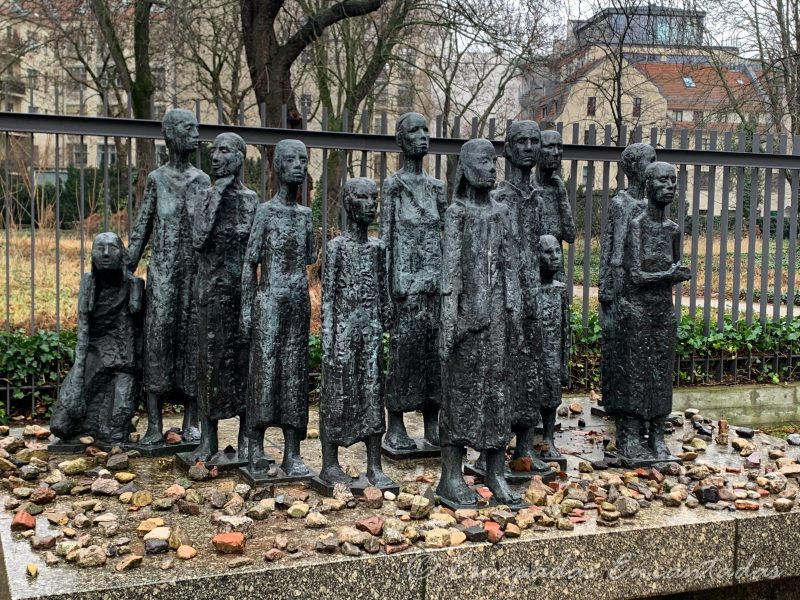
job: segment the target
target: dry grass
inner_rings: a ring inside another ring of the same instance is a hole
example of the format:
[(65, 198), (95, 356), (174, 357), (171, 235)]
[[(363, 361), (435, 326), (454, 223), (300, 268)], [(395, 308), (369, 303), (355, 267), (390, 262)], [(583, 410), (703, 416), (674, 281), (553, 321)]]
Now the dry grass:
[[(25, 229), (12, 229), (7, 233), (9, 240), (9, 308), (5, 307), (5, 279), (6, 231), (0, 231), (0, 260), (4, 264), (0, 273), (0, 300), (3, 304), (1, 312), (13, 328), (31, 329), (31, 233)], [(41, 229), (36, 232), (34, 264), (35, 270), (34, 305), (34, 321), (37, 328), (53, 329), (56, 325), (56, 237), (52, 230)], [(60, 323), (63, 328), (75, 327), (77, 313), (77, 298), (81, 274), (80, 251), (80, 239), (77, 232), (65, 231), (60, 234)], [(309, 277), (312, 282), (310, 291), (312, 308), (311, 331), (319, 332), (321, 295), (317, 264), (309, 267)], [(702, 296), (705, 284), (706, 268), (706, 238), (701, 236), (698, 240), (697, 283), (697, 295)], [(715, 236), (713, 243), (713, 256), (711, 276), (712, 298), (718, 298), (719, 282), (719, 265), (721, 246), (719, 237)], [(733, 240), (729, 237), (726, 264), (726, 298), (731, 299), (734, 261)], [(580, 285), (583, 273), (583, 240), (581, 236), (575, 243), (575, 280)], [(596, 285), (597, 269), (599, 265), (599, 243), (596, 239), (592, 241), (590, 261), (590, 280), (592, 285)], [(754, 289), (761, 289), (762, 263), (761, 259), (762, 239), (756, 239), (756, 262), (754, 266)], [(744, 238), (741, 245), (742, 251), (741, 269), (739, 281), (741, 290), (747, 290), (747, 265), (748, 239)], [(770, 245), (770, 266), (767, 272), (769, 287), (774, 287), (776, 272), (774, 264), (775, 242)], [(690, 265), (692, 239), (687, 238), (684, 244), (684, 261)], [(787, 268), (781, 268), (781, 290), (785, 291), (788, 283)], [(795, 289), (800, 289), (800, 268), (795, 275)], [(91, 238), (87, 233), (86, 239), (87, 267)], [(140, 266), (139, 274), (144, 275), (144, 268)], [(690, 293), (687, 285), (684, 294)], [(785, 251), (783, 262), (787, 261)]]
[[(6, 231), (0, 231), (0, 255), (3, 265), (0, 271), (0, 299), (4, 321), (8, 321), (12, 329), (31, 329), (31, 237), (30, 230), (12, 228), (8, 233), (10, 291), (8, 308), (6, 305), (5, 284), (6, 262)], [(56, 237), (54, 231), (38, 229), (35, 238), (35, 253), (33, 263), (35, 278), (33, 303), (35, 328), (40, 329), (55, 329), (57, 323), (56, 264)], [(81, 277), (80, 238), (78, 232), (61, 232), (59, 243), (60, 253), (60, 276), (58, 301), (60, 309), (60, 325), (64, 328), (75, 328), (77, 319), (77, 301)], [(312, 266), (310, 295), (312, 308), (311, 329), (315, 332), (319, 331), (321, 293), (320, 286)], [(85, 269), (89, 268), (91, 237), (87, 234)], [(145, 277), (145, 265), (141, 264), (136, 274)]]

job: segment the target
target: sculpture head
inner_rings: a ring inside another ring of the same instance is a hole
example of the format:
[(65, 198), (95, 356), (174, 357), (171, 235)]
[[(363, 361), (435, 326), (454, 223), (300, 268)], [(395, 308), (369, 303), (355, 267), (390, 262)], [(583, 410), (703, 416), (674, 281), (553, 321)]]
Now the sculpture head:
[(546, 130), (541, 132), (541, 143), (538, 162), (540, 170), (555, 171), (560, 168), (563, 152), (563, 144), (561, 136), (559, 132), (554, 130)]
[(243, 165), (246, 154), (246, 145), (243, 139), (239, 135), (229, 132), (220, 134), (216, 137), (212, 147), (211, 160), (212, 158), (212, 171), (215, 178), (225, 177), (231, 175), (238, 177), (241, 175)]
[(671, 164), (664, 162), (653, 162), (646, 169), (644, 175), (645, 192), (649, 202), (661, 208), (665, 207), (671, 203), (675, 196), (677, 187), (677, 181), (676, 170)]
[(485, 139), (472, 139), (462, 145), (459, 157), (459, 161), (455, 176), (455, 195), (463, 195), (467, 184), (479, 190), (488, 191), (494, 187), (496, 179), (496, 152), (492, 143)]
[(91, 257), (92, 273), (102, 272), (121, 271), (124, 265), (125, 247), (123, 242), (119, 236), (113, 232), (104, 232), (96, 235), (93, 241)]
[(540, 269), (544, 272), (552, 274), (560, 272), (562, 264), (562, 250), (560, 242), (553, 235), (542, 235), (540, 238)]
[(623, 150), (621, 158), (621, 166), (624, 173), (629, 180), (642, 181), (645, 170), (648, 165), (656, 161), (656, 153), (654, 148), (648, 144), (642, 143), (635, 143), (629, 145)]
[(366, 227), (374, 221), (377, 211), (378, 193), (377, 186), (374, 180), (367, 178), (359, 177), (348, 179), (344, 185), (342, 198), (344, 207), (347, 213), (348, 219), (353, 223)]
[(276, 145), (273, 163), (273, 169), (278, 175), (279, 180), (283, 183), (299, 185), (302, 184), (306, 176), (308, 163), (308, 153), (305, 145), (299, 140), (286, 139), (281, 141)]
[(166, 112), (162, 121), (162, 131), (167, 147), (180, 155), (185, 155), (197, 149), (199, 142), (199, 135), (198, 122), (194, 114), (188, 110), (175, 108)]
[(401, 114), (397, 121), (395, 139), (402, 152), (407, 157), (420, 158), (428, 153), (430, 137), (427, 121), (423, 115), (415, 112)]
[(504, 156), (515, 166), (522, 168), (531, 168), (536, 165), (540, 149), (541, 136), (539, 126), (536, 122), (528, 120), (513, 121), (506, 132), (506, 139), (504, 147)]

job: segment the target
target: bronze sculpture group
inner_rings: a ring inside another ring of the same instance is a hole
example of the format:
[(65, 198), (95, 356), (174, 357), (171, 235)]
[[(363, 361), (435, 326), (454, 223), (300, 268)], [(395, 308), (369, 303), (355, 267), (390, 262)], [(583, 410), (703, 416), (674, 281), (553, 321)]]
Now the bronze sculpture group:
[[(443, 184), (421, 168), (430, 143), (426, 118), (407, 112), (397, 121), (396, 138), (404, 157), (403, 167), (385, 181), (381, 194), (380, 239), (367, 235), (378, 209), (378, 188), (370, 178), (348, 179), (341, 195), (350, 228), (329, 243), (323, 277), (320, 433), (323, 466), (318, 476), (307, 467), (299, 451), (308, 427), (308, 346), (310, 305), (306, 267), (317, 260), (311, 210), (296, 202), (308, 170), (308, 149), (298, 140), (282, 140), (275, 149), (273, 166), (280, 190), (266, 203), (242, 183), (246, 142), (232, 132), (219, 135), (212, 148), (213, 182), (188, 162), (198, 143), (198, 123), (190, 112), (173, 108), (164, 118), (163, 130), (171, 160), (148, 176), (142, 207), (127, 250), (115, 233), (97, 235), (92, 252), (92, 270), (81, 281), (77, 354), (53, 412), (52, 431), (66, 441), (90, 434), (104, 444), (127, 443), (141, 379), (146, 395), (148, 426), (139, 448), (165, 448), (160, 405), (167, 399), (186, 405), (180, 457), (186, 462), (239, 467), (250, 482), (308, 480), (326, 495), (341, 483), (358, 493), (368, 486), (397, 491), (397, 486), (382, 469), (381, 453), (396, 459), (441, 456), (442, 471), (436, 494), (453, 508), (477, 505), (478, 497), (463, 476), (465, 447), (481, 452), (475, 465), (497, 502), (513, 506), (523, 502), (510, 483), (536, 475), (555, 476), (547, 462), (563, 460), (555, 444), (556, 411), (568, 373), (570, 322), (562, 255), (563, 244), (575, 241), (575, 227), (560, 169), (562, 146), (560, 135), (526, 120), (510, 125), (504, 148), (509, 176), (496, 188), (496, 150), (489, 140), (470, 140), (462, 146), (449, 205)], [(675, 194), (675, 171), (643, 143), (626, 148), (621, 162), (630, 185), (613, 199), (603, 240), (600, 289), (602, 312), (604, 401), (617, 426), (616, 452), (631, 466), (673, 460), (664, 442), (664, 423), (671, 409), (671, 374), (676, 328), (671, 289), (692, 275), (680, 262), (678, 227), (664, 215)], [(367, 446), (366, 474), (354, 478), (339, 465), (338, 451), (360, 441)], [(220, 451), (217, 433), (219, 419), (240, 418), (238, 445)], [(263, 450), (266, 428), (281, 427), (284, 439), (283, 461), (278, 466)], [(415, 440), (406, 432), (404, 413), (421, 411), (425, 436)], [(132, 274), (149, 243), (147, 285)], [(390, 335), (388, 369), (384, 370), (383, 338)], [(534, 446), (534, 428), (542, 422), (542, 444)], [(505, 457), (512, 436), (517, 440), (510, 464)]]

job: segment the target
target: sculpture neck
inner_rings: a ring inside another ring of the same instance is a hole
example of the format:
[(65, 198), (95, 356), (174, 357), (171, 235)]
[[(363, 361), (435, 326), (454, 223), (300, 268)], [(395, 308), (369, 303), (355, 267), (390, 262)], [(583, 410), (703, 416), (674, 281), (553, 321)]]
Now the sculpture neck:
[(467, 186), (463, 197), (466, 202), (477, 205), (482, 206), (488, 205), (490, 201), (490, 189), (479, 189), (471, 186)]
[(403, 170), (407, 173), (417, 175), (421, 175), (423, 172), (423, 156), (414, 156), (404, 155), (404, 161)]
[(547, 269), (540, 269), (540, 280), (542, 285), (549, 285), (553, 283), (555, 274)]
[(349, 231), (351, 238), (359, 243), (364, 244), (368, 241), (368, 224), (353, 221), (351, 218), (349, 221)]
[(538, 169), (539, 179), (540, 183), (548, 181), (552, 179), (556, 171), (555, 169), (552, 169), (540, 167)]
[(509, 174), (508, 181), (513, 185), (523, 190), (527, 190), (530, 186), (531, 168), (527, 167), (521, 167), (509, 162)]
[(653, 221), (661, 223), (665, 220), (665, 216), (666, 206), (659, 205), (649, 201), (647, 208), (648, 215)]
[(645, 197), (644, 191), (644, 187), (643, 183), (637, 179), (631, 179), (629, 182), (629, 186), (627, 189), (627, 193), (632, 197), (636, 199), (641, 199)]
[(296, 184), (281, 182), (281, 187), (275, 199), (287, 206), (292, 206), (296, 204), (296, 202), (299, 186)]
[(173, 148), (169, 148), (169, 163), (177, 170), (184, 171), (191, 167), (189, 157), (190, 159), (191, 152), (179, 152)]
[(100, 269), (94, 271), (95, 281), (103, 287), (119, 287), (124, 281), (124, 273), (121, 269), (107, 270), (98, 270)]

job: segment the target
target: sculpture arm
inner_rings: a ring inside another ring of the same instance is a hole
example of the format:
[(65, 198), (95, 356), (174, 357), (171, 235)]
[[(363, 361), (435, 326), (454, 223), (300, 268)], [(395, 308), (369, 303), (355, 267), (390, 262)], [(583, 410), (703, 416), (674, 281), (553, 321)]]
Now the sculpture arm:
[(613, 272), (611, 261), (614, 243), (614, 230), (616, 221), (618, 217), (618, 213), (616, 209), (616, 203), (613, 198), (609, 205), (606, 226), (601, 238), (601, 257), (599, 269), (599, 298), (601, 302), (609, 302), (613, 299), (614, 291)]
[(264, 210), (257, 209), (248, 240), (242, 271), (242, 281), (241, 316), (240, 323), (243, 334), (246, 338), (250, 336), (252, 311), (255, 299), (257, 280), (257, 268), (262, 256), (263, 239), (266, 234), (267, 221)]
[(329, 243), (323, 275), (322, 288), (321, 329), (323, 361), (330, 361), (335, 345), (335, 333), (333, 319), (333, 313), (335, 305), (335, 297), (337, 286), (339, 264), (339, 244), (334, 242)]
[(385, 243), (385, 269), (388, 279), (388, 287), (390, 295), (394, 298), (396, 292), (393, 285), (394, 259), (394, 254), (395, 250), (393, 242), (394, 236), (394, 219), (395, 203), (394, 192), (392, 184), (393, 176), (384, 181), (381, 197), (380, 238)]
[(306, 265), (315, 264), (317, 256), (313, 225), (313, 218), (310, 210), (306, 215), (305, 227), (306, 245)]
[(461, 265), (461, 226), (458, 212), (451, 209), (445, 213), (442, 264), (442, 278), (441, 289), (442, 293), (441, 306), (440, 353), (442, 358), (446, 359), (457, 341), (456, 327), (458, 316), (458, 308), (462, 282)]
[(563, 181), (559, 177), (558, 182), (559, 206), (561, 221), (561, 231), (563, 240), (570, 244), (574, 243), (576, 238), (576, 227), (573, 216), (571, 207)]
[(445, 185), (442, 181), (439, 185), (436, 186), (436, 203), (441, 225), (443, 229), (444, 215), (448, 205), (446, 194)]
[(378, 298), (380, 305), (380, 310), (382, 329), (385, 332), (390, 330), (392, 321), (393, 305), (388, 286), (388, 274), (386, 268), (386, 249), (382, 244), (377, 247), (377, 272), (376, 272), (378, 287)]
[(643, 271), (642, 266), (643, 259), (641, 251), (641, 225), (640, 221), (635, 219), (631, 221), (628, 230), (630, 241), (632, 259), (631, 266), (631, 282), (635, 285), (642, 286), (667, 281), (672, 283), (678, 281), (676, 277), (679, 265), (673, 263), (668, 270), (664, 271), (649, 272)]
[(131, 233), (128, 248), (126, 260), (126, 264), (131, 271), (135, 271), (138, 265), (152, 231), (157, 201), (157, 185), (151, 173), (148, 176), (137, 221)]
[(222, 195), (217, 188), (214, 186), (206, 189), (202, 192), (194, 218), (192, 233), (192, 240), (193, 246), (196, 251), (200, 251), (206, 246), (209, 241), (216, 222), (220, 207), (222, 203)]
[(561, 312), (562, 318), (561, 322), (563, 347), (562, 345), (562, 362), (561, 377), (562, 385), (567, 385), (569, 382), (569, 361), (571, 353), (572, 342), (570, 320), (570, 305), (566, 289), (566, 287), (561, 289), (562, 308)]
[(500, 248), (503, 256), (504, 272), (505, 301), (506, 309), (516, 316), (521, 315), (521, 305), (522, 301), (519, 277), (519, 255), (517, 245), (512, 242), (510, 213), (505, 213), (503, 220), (503, 231)]

